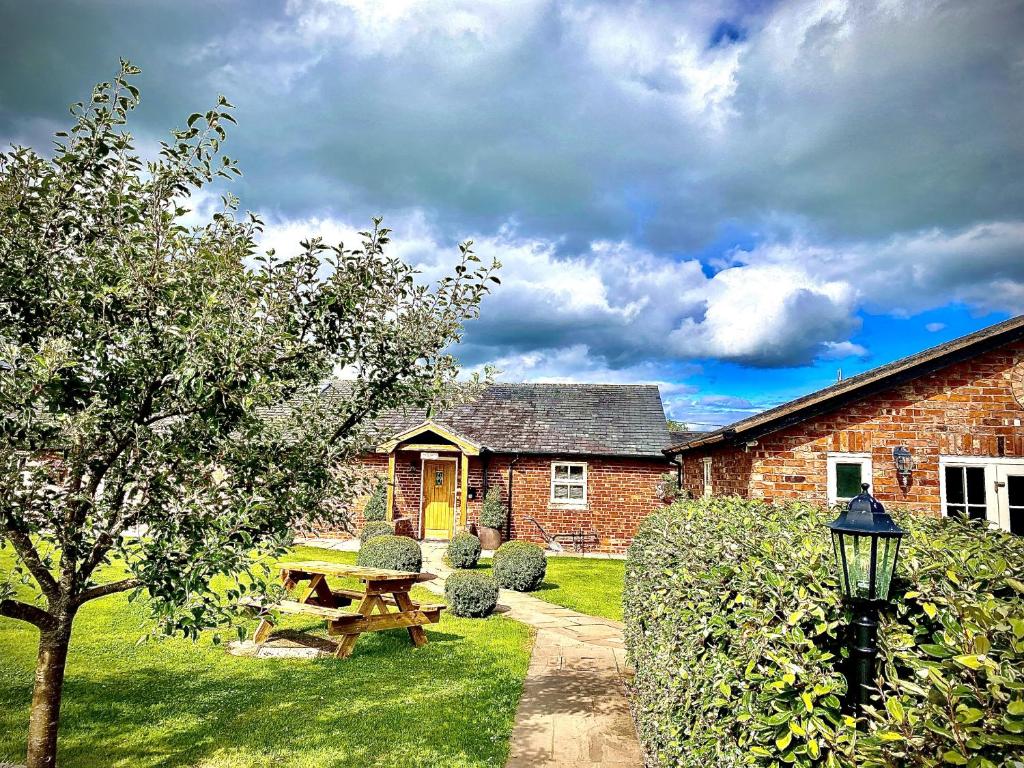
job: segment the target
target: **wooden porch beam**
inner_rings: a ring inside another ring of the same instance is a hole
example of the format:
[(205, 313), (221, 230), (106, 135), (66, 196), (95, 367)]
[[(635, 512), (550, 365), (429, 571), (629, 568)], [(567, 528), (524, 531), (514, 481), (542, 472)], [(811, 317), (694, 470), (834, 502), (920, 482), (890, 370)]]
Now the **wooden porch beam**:
[(461, 512), (460, 516), (461, 520), (461, 524), (464, 528), (467, 524), (468, 514), (468, 482), (469, 460), (468, 456), (465, 452), (461, 452), (461, 477), (460, 498)]
[(386, 501), (386, 520), (390, 522), (394, 517), (394, 490), (395, 478), (396, 458), (393, 452), (388, 456), (388, 475)]

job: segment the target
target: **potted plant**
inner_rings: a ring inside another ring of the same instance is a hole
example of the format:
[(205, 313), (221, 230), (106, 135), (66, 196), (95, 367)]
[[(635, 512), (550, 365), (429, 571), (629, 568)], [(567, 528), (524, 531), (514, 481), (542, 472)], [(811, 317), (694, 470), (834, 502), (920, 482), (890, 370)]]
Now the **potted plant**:
[(487, 493), (481, 510), (478, 527), (478, 533), (482, 548), (489, 550), (496, 550), (501, 544), (501, 530), (507, 523), (507, 509), (502, 500), (501, 488), (493, 487)]

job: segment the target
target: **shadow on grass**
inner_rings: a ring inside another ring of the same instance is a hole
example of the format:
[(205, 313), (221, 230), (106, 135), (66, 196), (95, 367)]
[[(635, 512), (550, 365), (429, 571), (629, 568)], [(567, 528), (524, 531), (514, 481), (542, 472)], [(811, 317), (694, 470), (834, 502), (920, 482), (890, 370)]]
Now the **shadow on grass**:
[[(109, 663), (89, 671), (73, 670), (66, 684), (61, 740), (61, 766), (232, 766), (276, 765), (309, 768), (314, 766), (421, 765), (483, 766), (501, 764), (522, 677), (499, 648), (457, 647), (464, 636), (449, 632), (428, 632), (430, 644), (414, 649), (404, 629), (363, 635), (350, 659), (258, 659), (230, 657), (221, 649), (194, 653), (181, 641), (185, 654), (197, 656), (190, 665), (144, 662), (145, 656), (128, 665)], [(285, 629), (309, 641), (322, 639)], [(383, 747), (379, 734), (389, 735)]]
[(549, 591), (561, 589), (561, 587), (559, 584), (547, 581), (545, 581), (534, 591), (536, 592)]
[[(64, 693), (60, 742), (62, 768), (265, 768), (325, 768), (421, 766), (477, 768), (504, 764), (509, 734), (529, 658), (530, 633), (527, 627), (507, 619), (463, 620), (442, 613), (441, 624), (427, 626), (428, 645), (414, 649), (405, 629), (363, 634), (349, 659), (261, 659), (233, 656), (206, 637), (197, 644), (177, 638), (135, 646), (135, 640), (148, 624), (144, 607), (119, 595), (96, 601), (83, 608), (76, 623)], [(0, 618), (0, 760), (23, 761), (37, 633), (24, 624)], [(283, 620), (277, 632), (305, 636), (303, 642), (328, 642), (323, 621)], [(0, 552), (0, 570), (7, 564)], [(250, 639), (255, 623), (247, 625)]]

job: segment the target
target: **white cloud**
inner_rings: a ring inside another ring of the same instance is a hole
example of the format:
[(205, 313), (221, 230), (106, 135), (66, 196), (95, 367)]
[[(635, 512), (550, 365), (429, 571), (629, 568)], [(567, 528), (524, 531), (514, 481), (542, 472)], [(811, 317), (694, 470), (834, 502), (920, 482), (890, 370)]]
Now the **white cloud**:
[(805, 363), (830, 350), (827, 344), (841, 342), (857, 328), (857, 322), (853, 316), (855, 291), (843, 281), (820, 281), (795, 265), (734, 266), (717, 273), (706, 286), (706, 309), (703, 319), (686, 318), (669, 336), (670, 347), (682, 357), (715, 358), (755, 365), (797, 365)]
[(941, 322), (930, 322), (925, 325), (925, 329), (930, 333), (934, 333), (938, 332), (942, 330), (946, 327), (946, 324)]

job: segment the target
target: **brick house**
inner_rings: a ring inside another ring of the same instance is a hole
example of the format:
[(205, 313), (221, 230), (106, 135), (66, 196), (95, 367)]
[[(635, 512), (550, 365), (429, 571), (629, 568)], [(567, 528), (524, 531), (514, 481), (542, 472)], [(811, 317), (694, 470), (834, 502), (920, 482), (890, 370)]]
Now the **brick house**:
[[(663, 475), (673, 469), (663, 451), (671, 442), (658, 387), (642, 385), (534, 384), (495, 384), (471, 402), (428, 417), (423, 411), (396, 411), (383, 414), (376, 426), (390, 438), (378, 445), (375, 453), (362, 457), (363, 463), (388, 479), (388, 515), (398, 531), (419, 539), (446, 540), (457, 530), (475, 527), (486, 491), (497, 486), (511, 512), (506, 538), (518, 538), (543, 543), (541, 529), (565, 542), (586, 543), (586, 548), (620, 553), (628, 546), (641, 519), (662, 504), (659, 488)], [(355, 525), (363, 524), (357, 511)]]
[[(882, 503), (933, 515), (962, 515), (984, 519), (1014, 533), (1024, 534), (1024, 316), (1015, 318), (848, 379), (716, 431), (688, 437), (665, 452), (682, 463), (681, 486), (692, 496), (716, 494), (834, 504), (847, 501), (865, 481)], [(907, 466), (901, 473), (895, 463), (901, 453)]]

